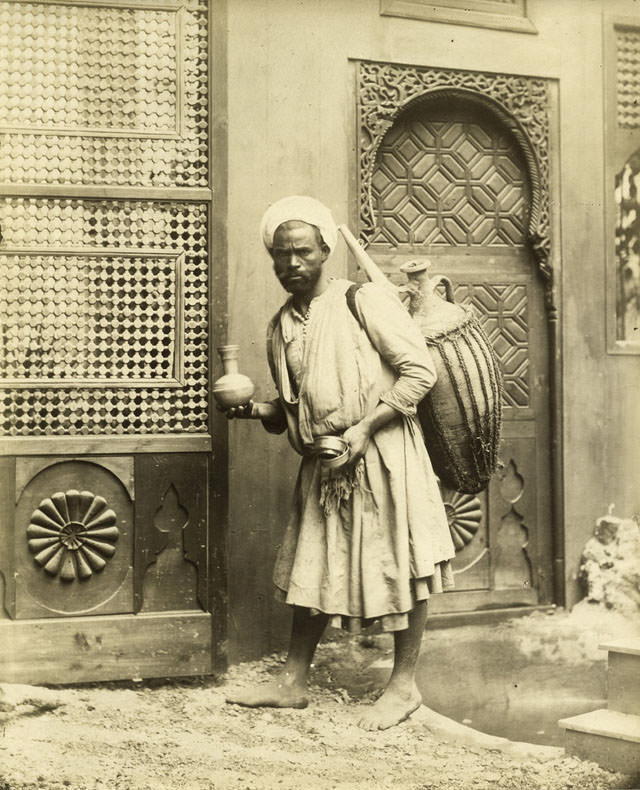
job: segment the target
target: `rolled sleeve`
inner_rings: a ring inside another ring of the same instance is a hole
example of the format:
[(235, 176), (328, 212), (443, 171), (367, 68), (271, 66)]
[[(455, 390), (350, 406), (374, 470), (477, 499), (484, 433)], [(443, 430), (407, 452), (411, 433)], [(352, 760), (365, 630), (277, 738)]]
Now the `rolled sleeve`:
[(287, 428), (287, 423), (285, 411), (278, 397), (267, 402), (278, 409), (278, 419), (268, 421), (264, 419), (261, 419), (262, 424), (267, 432), (275, 434), (282, 434)]
[(357, 291), (356, 304), (361, 323), (374, 347), (385, 361), (396, 373), (398, 377), (392, 388), (382, 394), (379, 399), (407, 417), (415, 414), (417, 405), (434, 385), (437, 379), (435, 364), (418, 325), (411, 317), (391, 288), (369, 282)]

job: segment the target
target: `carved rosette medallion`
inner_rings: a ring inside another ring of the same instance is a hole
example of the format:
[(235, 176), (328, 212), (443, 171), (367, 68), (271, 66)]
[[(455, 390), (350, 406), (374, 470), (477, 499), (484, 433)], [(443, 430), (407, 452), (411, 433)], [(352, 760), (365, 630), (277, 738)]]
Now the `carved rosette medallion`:
[(472, 495), (461, 493), (457, 491), (448, 491), (444, 497), (444, 504), (452, 539), (457, 553), (471, 542), (478, 530), (481, 522), (482, 516), (481, 504), (478, 498)]
[(358, 127), (360, 236), (367, 243), (375, 227), (375, 216), (372, 198), (372, 182), (377, 153), (385, 135), (401, 112), (410, 104), (437, 96), (462, 99), (484, 105), (515, 135), (525, 158), (532, 188), (528, 239), (542, 273), (550, 284), (552, 272), (550, 260), (550, 195), (549, 172), (550, 124), (548, 80), (505, 74), (426, 68), (379, 62), (361, 61), (358, 65)]
[(102, 571), (114, 553), (119, 534), (116, 513), (108, 507), (105, 499), (88, 491), (69, 490), (65, 493), (58, 492), (42, 501), (32, 515), (27, 530), (28, 545), (36, 563), (52, 576), (59, 576), (63, 581), (86, 580), (96, 572)]

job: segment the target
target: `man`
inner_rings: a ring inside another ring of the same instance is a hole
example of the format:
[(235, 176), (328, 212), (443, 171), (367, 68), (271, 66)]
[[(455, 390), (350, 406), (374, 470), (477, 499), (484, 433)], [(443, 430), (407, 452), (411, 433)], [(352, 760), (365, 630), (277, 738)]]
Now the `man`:
[[(428, 595), (453, 585), (448, 560), (455, 555), (442, 500), (415, 414), (417, 404), (435, 382), (435, 368), (420, 332), (391, 288), (367, 282), (347, 299), (350, 281), (330, 278), (323, 266), (337, 242), (337, 229), (328, 209), (313, 198), (291, 196), (271, 206), (262, 220), (262, 237), (279, 281), (290, 295), (268, 329), (268, 357), (279, 398), (230, 411), (228, 416), (261, 419), (267, 431), (288, 432), (290, 442), (302, 458), (291, 515), (275, 565), (274, 578), (278, 596), (294, 608), (290, 649), (281, 673), (274, 681), (237, 694), (227, 701), (247, 706), (305, 707), (308, 672), (317, 645), (329, 621), (354, 631), (376, 619), (394, 635), (395, 661), (385, 692), (360, 718), (359, 725), (368, 730), (386, 729), (406, 719), (423, 701), (415, 683), (415, 670), (426, 620)], [(315, 437), (340, 434), (349, 445), (349, 461), (345, 467), (328, 470), (311, 450)]]

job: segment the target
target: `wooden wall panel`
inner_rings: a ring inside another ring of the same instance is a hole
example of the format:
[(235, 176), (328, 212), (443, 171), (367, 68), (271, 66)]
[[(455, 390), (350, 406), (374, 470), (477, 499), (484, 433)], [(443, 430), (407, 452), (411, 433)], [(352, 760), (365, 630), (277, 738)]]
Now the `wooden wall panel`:
[(135, 585), (135, 611), (161, 611), (175, 609), (208, 608), (207, 559), (208, 544), (207, 529), (208, 507), (208, 460), (204, 454), (141, 455), (136, 457), (137, 499), (136, 504)]
[(144, 678), (205, 674), (211, 672), (211, 619), (206, 613), (190, 613), (69, 618), (65, 620), (0, 623), (0, 643), (4, 648), (0, 653), (0, 681), (19, 683), (74, 683), (97, 680)]
[[(0, 249), (0, 400), (0, 484), (9, 497), (0, 504), (0, 572), (7, 578), (4, 605), (22, 650), (29, 630), (19, 619), (41, 617), (59, 621), (62, 635), (67, 621), (91, 614), (86, 633), (99, 634), (101, 619), (122, 639), (107, 662), (87, 661), (76, 678), (120, 677), (116, 666), (130, 632), (132, 655), (143, 654), (132, 619), (120, 636), (118, 623), (107, 616), (141, 610), (160, 612), (191, 610), (205, 622), (185, 637), (198, 654), (194, 661), (167, 644), (182, 620), (138, 620), (151, 658), (139, 661), (140, 672), (207, 671), (211, 645), (207, 574), (209, 481), (207, 452), (212, 446), (209, 412), (210, 285), (209, 264), (210, 200), (209, 1), (203, 0), (0, 0), (5, 85), (0, 100), (0, 222), (3, 237)], [(69, 670), (61, 643), (43, 657), (44, 670), (28, 675), (52, 682)], [(0, 659), (13, 668), (19, 658), (2, 647)], [(51, 631), (33, 624), (33, 639)], [(99, 651), (88, 636), (75, 641)], [(120, 672), (137, 672), (124, 660)]]

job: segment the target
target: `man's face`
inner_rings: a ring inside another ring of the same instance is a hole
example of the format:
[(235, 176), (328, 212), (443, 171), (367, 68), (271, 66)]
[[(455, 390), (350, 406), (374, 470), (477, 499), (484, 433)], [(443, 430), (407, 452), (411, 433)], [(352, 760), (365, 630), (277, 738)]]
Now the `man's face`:
[(322, 267), (329, 254), (329, 248), (322, 241), (319, 231), (313, 226), (301, 221), (289, 221), (280, 225), (275, 232), (271, 251), (275, 274), (284, 288), (293, 295), (304, 296), (312, 296), (322, 273)]

